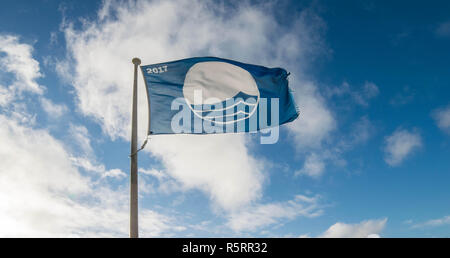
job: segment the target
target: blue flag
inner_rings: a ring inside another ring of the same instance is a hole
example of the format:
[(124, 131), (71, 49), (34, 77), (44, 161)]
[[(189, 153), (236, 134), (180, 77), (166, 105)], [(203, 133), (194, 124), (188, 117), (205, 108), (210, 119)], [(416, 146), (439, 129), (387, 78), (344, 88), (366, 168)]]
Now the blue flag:
[(295, 120), (299, 114), (292, 95), (288, 88), (287, 71), (281, 68), (269, 68), (213, 57), (198, 57), (151, 65), (141, 66), (145, 81), (148, 96), (150, 117), (149, 122), (149, 134), (198, 134), (252, 132), (277, 126)]

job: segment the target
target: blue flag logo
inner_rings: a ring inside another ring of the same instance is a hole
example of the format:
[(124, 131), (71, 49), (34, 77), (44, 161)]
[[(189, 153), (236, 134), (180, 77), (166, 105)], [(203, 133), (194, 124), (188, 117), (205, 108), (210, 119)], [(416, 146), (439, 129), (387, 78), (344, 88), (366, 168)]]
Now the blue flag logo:
[[(183, 94), (187, 103), (195, 115), (202, 119), (217, 123), (234, 123), (246, 119), (255, 114), (260, 96), (257, 84), (249, 72), (235, 65), (225, 62), (210, 61), (197, 63), (190, 68), (186, 75), (183, 88)], [(256, 103), (249, 103), (244, 101), (251, 98), (256, 99)], [(225, 116), (232, 117), (228, 122), (224, 121)], [(202, 93), (201, 97), (196, 98), (195, 93)], [(237, 103), (228, 100), (235, 100), (239, 99)], [(238, 119), (236, 117), (241, 114), (244, 115)], [(242, 111), (247, 107), (249, 112)], [(229, 113), (228, 115), (224, 115), (224, 113)]]
[(141, 66), (146, 85), (149, 103), (150, 115), (149, 134), (197, 134), (251, 132), (275, 127), (294, 120), (298, 117), (298, 112), (288, 86), (288, 73), (283, 68), (269, 68), (213, 57), (201, 57), (151, 65)]

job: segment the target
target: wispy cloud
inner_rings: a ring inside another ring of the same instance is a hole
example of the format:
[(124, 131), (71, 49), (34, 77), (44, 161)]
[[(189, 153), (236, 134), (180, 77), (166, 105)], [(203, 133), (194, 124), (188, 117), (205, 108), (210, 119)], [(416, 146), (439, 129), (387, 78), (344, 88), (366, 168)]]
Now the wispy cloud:
[(63, 104), (57, 104), (50, 100), (46, 98), (42, 97), (40, 100), (43, 110), (47, 113), (49, 117), (56, 119), (57, 119), (63, 116), (68, 110), (67, 106)]
[(353, 89), (348, 82), (343, 82), (341, 86), (337, 87), (330, 88), (326, 91), (329, 98), (335, 96), (339, 97), (350, 96), (355, 103), (365, 107), (369, 106), (369, 101), (379, 95), (379, 90), (378, 86), (374, 83), (367, 80), (359, 89)]
[(300, 176), (298, 175), (308, 176), (317, 179), (321, 177), (326, 171), (328, 163), (332, 162), (336, 165), (341, 166), (346, 166), (346, 160), (340, 157), (344, 152), (349, 151), (367, 142), (372, 136), (376, 130), (374, 126), (367, 116), (363, 116), (358, 120), (351, 124), (350, 128), (347, 133), (337, 138), (335, 142), (321, 149), (313, 150), (305, 155), (305, 159), (301, 168), (295, 172), (294, 176)]
[(125, 177), (128, 175), (120, 169), (114, 168), (116, 169), (106, 169), (105, 165), (99, 163), (90, 159), (81, 157), (73, 157), (73, 156), (69, 158), (71, 160), (73, 165), (86, 171), (90, 172), (94, 172), (101, 176), (102, 178), (109, 177), (120, 179)]
[(404, 129), (398, 129), (392, 134), (385, 138), (385, 145), (384, 149), (385, 153), (385, 161), (391, 166), (395, 166), (399, 165), (411, 154), (416, 150), (422, 146), (422, 139), (420, 135), (417, 131), (412, 130), (412, 131)]
[(400, 106), (405, 105), (412, 102), (417, 94), (415, 90), (408, 86), (404, 86), (402, 90), (391, 98), (390, 103), (392, 105), (397, 107)]
[(323, 173), (325, 169), (325, 164), (321, 157), (315, 153), (310, 153), (312, 154), (308, 155), (305, 161), (302, 169), (298, 170), (295, 174), (296, 176), (301, 175), (306, 175), (311, 177), (316, 178), (320, 177)]
[(70, 124), (69, 127), (68, 131), (74, 141), (72, 142), (75, 144), (79, 147), (81, 155), (85, 156), (86, 157), (92, 157), (94, 152), (92, 147), (91, 145), (91, 141), (88, 129), (84, 126), (80, 125)]
[(450, 134), (450, 106), (448, 106), (448, 107), (435, 110), (436, 111), (433, 111), (432, 115), (436, 122), (439, 128), (443, 131), (449, 134)]
[(417, 223), (412, 225), (411, 227), (414, 228), (419, 228), (432, 227), (436, 227), (446, 225), (450, 225), (450, 216), (444, 216), (444, 217), (436, 219), (429, 220), (425, 222), (421, 223)]
[(353, 95), (353, 97), (357, 103), (364, 106), (368, 106), (368, 101), (371, 99), (376, 97), (379, 93), (379, 89), (377, 85), (375, 83), (371, 82), (365, 82), (362, 89), (360, 93), (357, 93)]
[(256, 205), (248, 207), (248, 208), (235, 213), (231, 213), (229, 217), (228, 226), (235, 231), (251, 231), (260, 230), (277, 223), (287, 220), (292, 220), (297, 217), (302, 216), (311, 218), (319, 216), (324, 212), (319, 202), (320, 200), (320, 196), (316, 196), (310, 197), (302, 195), (297, 195), (294, 199), (286, 202), (263, 204)]
[(441, 37), (450, 37), (450, 21), (445, 21), (447, 22), (443, 22), (438, 25), (435, 30), (436, 35), (440, 36)]
[(349, 137), (346, 141), (345, 147), (350, 148), (356, 145), (365, 143), (366, 142), (371, 138), (375, 131), (375, 127), (372, 123), (367, 116), (362, 116), (359, 120), (352, 124), (352, 128)]
[(140, 168), (139, 171), (140, 174), (142, 179), (147, 180), (144, 178), (151, 177), (156, 178), (158, 182), (158, 185), (156, 190), (161, 193), (168, 194), (176, 192), (181, 192), (186, 189), (184, 188), (183, 184), (172, 177), (167, 173), (161, 170), (153, 169), (146, 169)]
[[(324, 97), (317, 93), (317, 89), (311, 86), (310, 91), (306, 98), (300, 101), (308, 103), (306, 109), (312, 108), (306, 118), (301, 115), (299, 121), (289, 125), (290, 129), (295, 132), (295, 136), (298, 150), (306, 157), (302, 167), (295, 172), (295, 176), (302, 175), (318, 178), (323, 175), (329, 162), (333, 162), (340, 165), (345, 165), (346, 161), (340, 157), (342, 153), (351, 149), (357, 145), (366, 142), (372, 135), (374, 128), (367, 116), (363, 116), (360, 120), (353, 123), (352, 128), (347, 134), (339, 134), (337, 121), (334, 115), (328, 108)], [(345, 103), (354, 103), (365, 107), (369, 107), (369, 101), (379, 95), (379, 88), (374, 82), (366, 81), (358, 90), (354, 90), (346, 81), (340, 87), (327, 88), (324, 92), (324, 96), (330, 99), (334, 97), (342, 98), (349, 101)], [(332, 135), (333, 130), (337, 132)], [(308, 88), (307, 85), (302, 88)], [(310, 96), (316, 96), (311, 99)]]

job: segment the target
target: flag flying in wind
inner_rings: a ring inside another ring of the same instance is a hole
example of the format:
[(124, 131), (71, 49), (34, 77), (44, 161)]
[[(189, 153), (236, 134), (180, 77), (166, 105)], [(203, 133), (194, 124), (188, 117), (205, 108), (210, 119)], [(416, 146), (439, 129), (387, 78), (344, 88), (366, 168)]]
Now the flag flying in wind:
[(280, 125), (295, 120), (299, 114), (288, 86), (288, 72), (281, 68), (268, 68), (215, 57), (198, 57), (151, 65), (141, 66), (147, 89), (150, 116), (149, 123), (149, 134), (196, 134), (221, 133), (252, 132)]

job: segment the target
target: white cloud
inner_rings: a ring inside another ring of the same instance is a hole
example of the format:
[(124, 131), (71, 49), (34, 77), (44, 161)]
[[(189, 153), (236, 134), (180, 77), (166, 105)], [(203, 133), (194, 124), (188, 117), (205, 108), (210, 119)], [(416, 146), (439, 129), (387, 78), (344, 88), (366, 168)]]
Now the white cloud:
[(316, 178), (320, 177), (323, 173), (325, 168), (325, 164), (324, 162), (318, 154), (313, 153), (309, 155), (308, 155), (305, 161), (303, 168), (297, 171), (295, 175), (306, 175), (311, 177)]
[(224, 135), (190, 136), (179, 135), (175, 136), (167, 136), (153, 137), (148, 145), (148, 149), (155, 155), (161, 159), (166, 169), (166, 173), (177, 180), (186, 190), (191, 189), (199, 189), (208, 194), (213, 202), (223, 208), (230, 210), (237, 209), (246, 204), (258, 199), (261, 195), (262, 185), (264, 178), (262, 171), (262, 163), (257, 161), (249, 154), (245, 144), (244, 136), (240, 135)]
[(385, 138), (385, 149), (384, 147), (385, 154), (385, 161), (391, 166), (396, 166), (402, 163), (404, 159), (416, 150), (422, 146), (422, 141), (421, 137), (419, 133), (415, 131), (410, 131), (403, 129), (398, 129), (391, 135)]
[(27, 103), (19, 102), (11, 102), (6, 108), (1, 111), (4, 111), (4, 114), (7, 114), (16, 121), (22, 124), (31, 126), (35, 125), (36, 121), (36, 114), (34, 114), (30, 113), (26, 104)]
[(15, 117), (16, 120), (24, 124), (35, 124), (35, 114), (28, 112), (26, 102), (17, 100), (24, 100), (23, 92), (40, 95), (39, 99), (43, 110), (51, 116), (58, 118), (62, 116), (67, 110), (66, 105), (59, 105), (54, 103), (50, 100), (42, 96), (46, 88), (35, 81), (43, 76), (40, 71), (39, 62), (32, 57), (33, 48), (31, 45), (20, 42), (18, 36), (8, 35), (0, 35), (0, 105), (3, 109), (4, 113), (9, 114), (10, 117)]
[(439, 128), (443, 131), (449, 134), (450, 134), (450, 106), (448, 106), (448, 107), (436, 110), (433, 113), (433, 117), (435, 120)]
[[(145, 181), (147, 176), (148, 177), (153, 177), (157, 179), (159, 184), (157, 188), (158, 192), (168, 194), (181, 191), (186, 188), (178, 182), (176, 180), (169, 176), (169, 174), (161, 170), (151, 169), (146, 169), (140, 168), (139, 171), (141, 177), (139, 177)], [(144, 181), (143, 185), (147, 190), (147, 192), (151, 192), (151, 190), (154, 190), (153, 186), (148, 185)]]
[(31, 45), (20, 43), (18, 37), (10, 35), (0, 35), (0, 61), (0, 69), (4, 72), (12, 74), (14, 78), (12, 84), (8, 85), (10, 97), (5, 97), (4, 91), (6, 86), (0, 87), (0, 104), (3, 104), (7, 99), (11, 100), (15, 94), (20, 94), (25, 91), (39, 94), (43, 94), (43, 87), (38, 84), (35, 80), (43, 76), (42, 75), (39, 70), (39, 64), (32, 56), (33, 47)]
[(144, 169), (140, 168), (138, 172), (147, 175), (152, 176), (156, 178), (161, 181), (162, 180), (167, 178), (167, 176), (164, 172), (154, 169)]
[(81, 125), (78, 125), (70, 124), (69, 129), (69, 133), (74, 140), (74, 144), (75, 142), (81, 150), (82, 154), (85, 156), (90, 156), (92, 157), (94, 152), (92, 147), (91, 144), (90, 136), (87, 128)]
[(51, 117), (56, 119), (62, 117), (68, 110), (67, 106), (63, 104), (56, 104), (52, 101), (46, 98), (41, 98), (40, 100), (43, 110)]
[(329, 238), (380, 238), (379, 233), (386, 227), (387, 218), (376, 220), (368, 220), (355, 224), (348, 224), (339, 222), (333, 225), (324, 232), (320, 237)]
[[(66, 237), (81, 236), (85, 237), (102, 236), (128, 236), (128, 192), (122, 188), (113, 189), (101, 182), (94, 182), (92, 177), (79, 172), (64, 144), (56, 139), (45, 130), (32, 129), (34, 115), (28, 113), (26, 103), (30, 100), (25, 96), (16, 95), (23, 91), (41, 95), (44, 87), (37, 84), (34, 80), (40, 77), (39, 64), (29, 55), (33, 47), (18, 42), (16, 37), (0, 36), (1, 51), (7, 51), (6, 58), (20, 59), (19, 66), (11, 65), (2, 58), (5, 75), (13, 75), (12, 86), (4, 88), (14, 96), (7, 102), (9, 112), (0, 115), (0, 237)], [(145, 236), (167, 236), (173, 233), (184, 229), (177, 225), (174, 218), (146, 209), (141, 209), (140, 217), (141, 223), (141, 233)], [(120, 176), (120, 170), (115, 169), (104, 172), (110, 176)], [(79, 132), (79, 137), (74, 134), (74, 138), (84, 139), (83, 130), (74, 130)], [(92, 169), (105, 169), (91, 164)]]
[(300, 109), (300, 118), (288, 125), (289, 128), (293, 133), (299, 148), (316, 148), (321, 147), (323, 140), (327, 138), (330, 132), (336, 128), (336, 122), (331, 112), (329, 111), (323, 98), (319, 93), (316, 86), (311, 83), (307, 83), (301, 86), (303, 87), (298, 87), (294, 93), (298, 105)]
[(282, 220), (292, 220), (300, 216), (312, 218), (322, 215), (322, 210), (319, 204), (319, 196), (309, 197), (302, 195), (297, 195), (294, 199), (286, 202), (263, 204), (248, 207), (248, 208), (235, 213), (231, 213), (229, 217), (228, 226), (233, 230), (238, 232), (245, 231), (253, 231), (261, 229), (280, 222)]
[[(1, 161), (0, 166), (0, 233), (1, 237), (26, 236), (36, 237), (103, 236), (126, 236), (128, 228), (128, 204), (127, 191), (119, 190), (113, 190), (103, 185), (93, 184), (89, 177), (82, 176), (72, 164), (69, 155), (65, 150), (62, 144), (56, 140), (44, 130), (34, 130), (23, 126), (0, 114), (0, 157)], [(166, 234), (176, 227), (172, 218), (147, 210), (143, 209), (141, 213), (142, 229), (144, 235), (149, 236)]]
[(111, 177), (120, 179), (126, 177), (127, 175), (126, 173), (119, 169), (113, 169), (107, 170), (105, 166), (106, 165), (100, 164), (99, 163), (91, 159), (82, 157), (73, 157), (74, 156), (70, 157), (70, 161), (71, 160), (73, 165), (86, 171), (90, 172), (94, 172), (98, 174), (102, 177)]
[(4, 86), (3, 87), (0, 83), (0, 106), (3, 107), (10, 103), (14, 97), (10, 90)]
[(36, 80), (42, 77), (39, 67), (39, 63), (32, 57), (33, 46), (19, 42), (19, 38), (16, 36), (0, 34), (0, 106), (2, 109), (2, 113), (8, 116), (18, 122), (25, 125), (34, 125), (36, 121), (36, 115), (28, 111), (27, 102), (20, 102), (16, 100), (23, 98), (23, 92), (27, 92), (40, 95), (44, 92), (45, 87), (39, 85)]
[(128, 175), (121, 170), (116, 168), (117, 169), (112, 169), (105, 172), (104, 175), (105, 177), (122, 178), (127, 176)]
[[(76, 169), (70, 156), (65, 149), (63, 144), (54, 138), (46, 130), (37, 130), (18, 123), (16, 118), (0, 115), (0, 161), (0, 226), (0, 237), (65, 237), (82, 236), (86, 237), (101, 236), (126, 236), (128, 228), (128, 204), (127, 191), (118, 189), (114, 190), (105, 185), (93, 182), (90, 176), (84, 176)], [(175, 225), (172, 218), (143, 208), (140, 217), (142, 222), (141, 229), (143, 236), (160, 236), (178, 230), (179, 226)], [(91, 166), (92, 170), (102, 170), (105, 176), (122, 177), (124, 173), (116, 169), (106, 171), (103, 166), (94, 166), (88, 162), (86, 166)]]
[[(92, 117), (99, 122), (105, 132), (112, 138), (122, 137), (128, 140), (132, 78), (131, 57), (139, 56), (144, 63), (156, 63), (193, 56), (212, 55), (271, 66), (287, 66), (299, 72), (304, 64), (297, 62), (316, 48), (315, 34), (312, 30), (320, 19), (312, 14), (303, 11), (290, 29), (283, 28), (265, 8), (271, 8), (269, 3), (254, 8), (242, 3), (237, 9), (209, 4), (202, 1), (162, 1), (148, 2), (144, 1), (130, 2), (105, 1), (97, 19), (85, 22), (81, 29), (77, 29), (70, 23), (63, 27), (70, 57), (59, 66), (70, 70), (73, 77), (67, 78), (73, 82), (79, 108), (84, 114)], [(220, 136), (155, 136), (150, 140), (147, 149), (160, 159), (165, 167), (165, 172), (173, 178), (185, 189), (199, 189), (208, 194), (214, 205), (227, 210), (235, 210), (260, 198), (265, 179), (262, 162), (251, 155), (246, 146), (246, 137), (241, 135), (222, 135)], [(325, 137), (334, 125), (334, 121), (323, 100), (313, 84), (293, 83), (303, 114), (301, 119), (291, 126), (299, 142), (309, 141), (304, 145), (314, 145)], [(140, 136), (146, 131), (147, 109), (146, 96), (140, 74), (139, 105)]]

